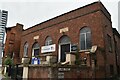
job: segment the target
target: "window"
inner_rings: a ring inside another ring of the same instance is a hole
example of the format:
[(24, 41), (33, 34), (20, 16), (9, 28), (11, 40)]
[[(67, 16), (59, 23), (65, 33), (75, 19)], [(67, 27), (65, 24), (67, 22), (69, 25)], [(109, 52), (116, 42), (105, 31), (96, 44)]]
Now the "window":
[(47, 37), (45, 42), (45, 46), (51, 45), (52, 43), (52, 38), (51, 37)]
[(91, 48), (92, 45), (91, 40), (91, 32), (90, 28), (86, 27), (84, 29), (83, 27), (80, 31), (80, 50), (92, 49)]
[(115, 52), (117, 55), (117, 41), (115, 39), (114, 43), (115, 41)]
[(112, 51), (112, 45), (111, 36), (107, 35), (108, 43), (108, 48), (111, 53)]
[(39, 50), (40, 48), (38, 43), (36, 43), (38, 42), (34, 43), (32, 50), (32, 56), (36, 56), (39, 55)]
[(60, 44), (66, 44), (71, 43), (70, 38), (67, 36), (62, 36), (60, 40), (59, 41)]
[(24, 46), (24, 57), (27, 57), (28, 55), (28, 43), (26, 42)]

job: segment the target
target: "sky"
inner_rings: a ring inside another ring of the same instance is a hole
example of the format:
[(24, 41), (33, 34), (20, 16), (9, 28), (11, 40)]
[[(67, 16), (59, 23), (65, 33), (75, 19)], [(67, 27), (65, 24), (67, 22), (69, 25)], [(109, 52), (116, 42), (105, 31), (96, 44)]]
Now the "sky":
[[(24, 25), (24, 29), (26, 29), (40, 23), (45, 21), (62, 14), (78, 8), (88, 4), (92, 3), (96, 1), (99, 1), (97, 0), (0, 0), (0, 9), (3, 10), (9, 11), (8, 12), (8, 18), (7, 27), (11, 27), (16, 25), (16, 23), (19, 23)], [(118, 30), (118, 1), (120, 0), (108, 0), (110, 1), (106, 0), (100, 0), (104, 5), (109, 12), (110, 12), (112, 21), (112, 26)]]

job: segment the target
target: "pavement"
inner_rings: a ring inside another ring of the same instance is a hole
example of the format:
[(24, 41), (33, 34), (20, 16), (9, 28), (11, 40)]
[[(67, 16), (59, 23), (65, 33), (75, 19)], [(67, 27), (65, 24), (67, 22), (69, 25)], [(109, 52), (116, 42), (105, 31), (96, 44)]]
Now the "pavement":
[(2, 74), (0, 72), (0, 80), (13, 80), (11, 79), (12, 78), (6, 77)]
[(4, 80), (5, 78), (5, 76), (4, 75), (0, 73), (0, 80)]

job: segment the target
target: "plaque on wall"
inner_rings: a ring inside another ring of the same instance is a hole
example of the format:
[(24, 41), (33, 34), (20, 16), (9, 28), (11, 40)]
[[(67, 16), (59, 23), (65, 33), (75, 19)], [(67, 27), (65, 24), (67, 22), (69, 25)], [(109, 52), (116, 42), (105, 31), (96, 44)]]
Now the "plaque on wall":
[(77, 48), (78, 49), (76, 44), (72, 44), (71, 47), (71, 52), (77, 52)]

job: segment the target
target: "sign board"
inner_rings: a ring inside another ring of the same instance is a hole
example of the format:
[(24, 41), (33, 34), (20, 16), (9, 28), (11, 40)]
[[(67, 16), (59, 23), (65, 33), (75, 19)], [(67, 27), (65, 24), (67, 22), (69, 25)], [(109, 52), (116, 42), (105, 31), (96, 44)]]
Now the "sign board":
[(62, 72), (58, 72), (58, 79), (64, 79), (64, 73)]
[(32, 58), (32, 64), (40, 64), (40, 59), (38, 58)]
[(66, 71), (70, 71), (72, 69), (68, 68), (58, 68), (58, 71), (64, 71), (65, 72)]
[(39, 36), (34, 36), (34, 39), (39, 39)]
[(60, 29), (60, 33), (66, 32), (69, 31), (68, 27)]
[(77, 52), (77, 46), (78, 45), (75, 44), (71, 45), (71, 52)]
[(56, 49), (56, 45), (54, 43), (53, 45), (43, 46), (41, 48), (41, 53), (54, 52)]

